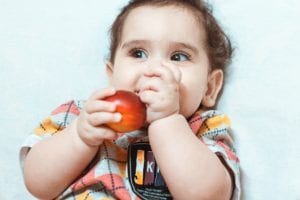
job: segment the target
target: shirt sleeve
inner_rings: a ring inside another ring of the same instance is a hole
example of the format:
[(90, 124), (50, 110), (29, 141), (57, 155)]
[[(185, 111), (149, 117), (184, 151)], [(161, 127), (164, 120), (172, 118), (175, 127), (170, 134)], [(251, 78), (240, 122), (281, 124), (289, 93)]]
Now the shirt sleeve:
[(82, 109), (84, 101), (77, 101), (73, 100), (65, 103), (61, 105), (52, 111), (50, 115), (40, 122), (38, 126), (35, 128), (25, 140), (21, 146), (20, 152), (19, 154), (20, 158), (20, 162), (22, 170), (23, 170), (23, 163), (25, 158), (27, 154), (34, 145), (40, 141), (41, 141), (50, 137), (53, 135), (58, 133), (69, 125), (80, 113)]
[(234, 148), (234, 144), (231, 136), (230, 135), (231, 130), (230, 127), (230, 120), (227, 115), (215, 110), (211, 110), (203, 113), (196, 113), (190, 121), (190, 125), (193, 131), (202, 142), (206, 144), (209, 149), (213, 152), (220, 158), (222, 162), (229, 171), (233, 179), (234, 189), (233, 194), (231, 199), (235, 200), (239, 200), (241, 197), (240, 174), (239, 165), (239, 160), (237, 156)]

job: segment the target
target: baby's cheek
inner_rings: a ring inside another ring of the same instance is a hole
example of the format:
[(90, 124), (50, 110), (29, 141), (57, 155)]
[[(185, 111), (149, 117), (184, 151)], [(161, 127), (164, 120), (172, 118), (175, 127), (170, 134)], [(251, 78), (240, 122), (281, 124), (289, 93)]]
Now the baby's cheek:
[(179, 101), (180, 107), (180, 114), (181, 114), (187, 118), (193, 115), (199, 108), (201, 104), (202, 97), (201, 95), (185, 96), (187, 95), (180, 94), (180, 103)]

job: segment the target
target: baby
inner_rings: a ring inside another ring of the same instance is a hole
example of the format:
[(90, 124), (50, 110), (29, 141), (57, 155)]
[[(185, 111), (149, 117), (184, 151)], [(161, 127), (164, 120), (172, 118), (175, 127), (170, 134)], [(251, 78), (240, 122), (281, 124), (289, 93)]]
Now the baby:
[[(112, 25), (110, 55), (106, 68), (110, 86), (100, 91), (96, 91), (85, 101), (70, 101), (55, 109), (28, 138), (21, 150), (21, 163), (23, 168), (25, 183), (29, 191), (38, 198), (43, 199), (188, 199), (240, 199), (238, 159), (232, 149), (232, 142), (228, 132), (230, 124), (228, 116), (211, 109), (215, 106), (223, 85), (225, 69), (230, 62), (232, 51), (229, 40), (220, 27), (205, 3), (199, 0), (132, 0), (125, 6)], [(105, 125), (122, 120), (122, 115), (116, 112), (116, 105), (104, 99), (115, 94), (117, 90), (127, 90), (136, 93), (146, 106), (147, 120), (146, 124), (142, 129), (121, 135)]]

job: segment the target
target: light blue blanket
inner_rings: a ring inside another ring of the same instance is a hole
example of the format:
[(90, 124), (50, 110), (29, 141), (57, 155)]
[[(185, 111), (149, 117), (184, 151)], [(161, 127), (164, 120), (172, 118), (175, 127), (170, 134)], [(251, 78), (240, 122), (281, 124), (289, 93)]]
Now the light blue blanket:
[[(213, 0), (216, 15), (232, 38), (236, 49), (234, 61), (231, 67), (230, 74), (219, 108), (230, 115), (238, 154), (240, 158), (242, 171), (243, 199), (249, 200), (284, 199), (292, 200), (300, 199), (300, 144), (299, 140), (300, 118), (299, 104), (300, 100), (300, 66), (299, 62), (300, 46), (300, 2), (295, 0), (225, 0)], [(18, 161), (18, 150), (23, 140), (42, 118), (48, 115), (49, 111), (59, 104), (73, 98), (84, 99), (96, 88), (105, 87), (107, 81), (104, 76), (104, 63), (108, 46), (108, 26), (125, 0), (105, 1), (94, 0), (84, 1), (59, 0), (45, 1), (0, 0), (0, 113), (0, 138), (0, 199), (32, 199), (23, 184), (21, 172)]]

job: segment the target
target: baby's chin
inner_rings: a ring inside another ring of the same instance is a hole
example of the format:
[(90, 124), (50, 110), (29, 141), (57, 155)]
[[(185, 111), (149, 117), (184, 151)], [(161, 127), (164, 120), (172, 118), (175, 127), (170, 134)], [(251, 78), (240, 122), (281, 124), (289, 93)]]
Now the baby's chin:
[(197, 110), (193, 111), (187, 112), (180, 111), (179, 114), (183, 116), (187, 119), (191, 118), (196, 112)]

